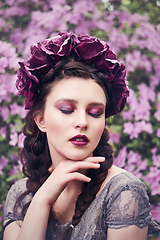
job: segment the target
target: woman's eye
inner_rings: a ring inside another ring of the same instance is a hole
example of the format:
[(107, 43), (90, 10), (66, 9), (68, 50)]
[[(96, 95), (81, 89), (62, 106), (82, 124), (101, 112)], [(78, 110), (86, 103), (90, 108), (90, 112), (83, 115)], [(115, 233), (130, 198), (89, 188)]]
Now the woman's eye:
[(93, 113), (89, 112), (88, 114), (93, 117), (96, 118), (100, 118), (100, 115), (101, 117), (102, 113)]
[(60, 109), (61, 112), (65, 114), (70, 114), (75, 110), (62, 109)]
[(104, 113), (104, 109), (100, 108), (101, 109), (97, 108), (99, 109), (95, 108), (92, 108), (88, 110), (88, 114), (93, 117), (96, 118), (100, 118), (103, 113)]

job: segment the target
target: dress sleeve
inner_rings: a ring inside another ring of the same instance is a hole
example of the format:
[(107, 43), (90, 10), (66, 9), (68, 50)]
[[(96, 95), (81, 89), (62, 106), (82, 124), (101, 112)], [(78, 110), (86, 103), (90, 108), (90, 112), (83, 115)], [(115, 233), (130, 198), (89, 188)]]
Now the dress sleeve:
[[(15, 216), (14, 211), (14, 206), (16, 202), (16, 201), (21, 194), (26, 190), (26, 183), (25, 179), (23, 179), (17, 182), (13, 185), (12, 186), (9, 191), (6, 199), (4, 210), (4, 220), (13, 220), (11, 221), (23, 220), (22, 216), (20, 215), (22, 214), (16, 214)], [(21, 207), (22, 205), (24, 203), (21, 203)]]
[(141, 228), (148, 226), (152, 218), (151, 214), (150, 213), (150, 209), (149, 198), (148, 198), (145, 185), (139, 180), (137, 178), (136, 180), (124, 178), (125, 179), (115, 179), (115, 180), (112, 184), (112, 186), (110, 186), (111, 190), (107, 199), (108, 199), (106, 203), (105, 210), (105, 216), (107, 227), (108, 228), (112, 228), (116, 229), (125, 227), (133, 225), (135, 225)]

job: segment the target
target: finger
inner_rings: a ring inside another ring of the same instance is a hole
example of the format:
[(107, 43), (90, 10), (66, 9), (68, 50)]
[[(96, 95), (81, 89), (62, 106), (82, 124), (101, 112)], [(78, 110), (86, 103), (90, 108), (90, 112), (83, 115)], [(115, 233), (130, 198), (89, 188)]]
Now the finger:
[(97, 157), (88, 157), (84, 160), (87, 162), (100, 163), (105, 161), (105, 157), (95, 156)]
[(72, 172), (74, 173), (68, 173), (70, 174), (66, 175), (66, 180), (65, 178), (66, 182), (71, 182), (69, 181), (76, 180), (86, 182), (90, 182), (91, 180), (92, 179), (88, 177), (81, 173), (77, 172)]
[(100, 165), (99, 163), (87, 162), (81, 161), (83, 162), (74, 162), (74, 163), (69, 165), (66, 169), (66, 172), (70, 173), (76, 171), (78, 171), (80, 169), (97, 169), (101, 166)]

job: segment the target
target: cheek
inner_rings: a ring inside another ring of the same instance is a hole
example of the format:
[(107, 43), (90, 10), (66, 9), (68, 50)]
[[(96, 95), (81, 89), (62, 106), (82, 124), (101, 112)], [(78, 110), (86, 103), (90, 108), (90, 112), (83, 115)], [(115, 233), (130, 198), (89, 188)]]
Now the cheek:
[(98, 143), (103, 133), (105, 126), (105, 121), (106, 120), (102, 121), (98, 124), (95, 124), (93, 133), (95, 137), (95, 142), (97, 139)]

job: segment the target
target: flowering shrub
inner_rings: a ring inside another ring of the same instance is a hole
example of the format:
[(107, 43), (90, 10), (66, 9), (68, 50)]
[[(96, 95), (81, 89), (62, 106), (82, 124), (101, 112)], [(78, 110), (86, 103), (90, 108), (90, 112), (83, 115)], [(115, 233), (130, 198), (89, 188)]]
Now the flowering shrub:
[[(130, 90), (130, 94), (127, 105), (122, 113), (108, 119), (108, 126), (110, 130), (111, 138), (110, 142), (113, 146), (115, 154), (115, 164), (124, 168), (143, 180), (147, 186), (150, 199), (153, 218), (160, 223), (160, 146), (159, 142), (160, 138), (160, 62), (160, 47), (158, 39), (160, 39), (160, 20), (159, 15), (156, 15), (159, 9), (158, 5), (151, 6), (149, 1), (144, 0), (142, 7), (148, 11), (148, 16), (137, 13), (142, 9), (137, 1), (134, 1), (134, 5), (129, 1), (104, 1), (104, 3), (99, 0), (56, 0), (41, 1), (35, 0), (7, 0), (0, 3), (0, 34), (1, 38), (0, 45), (0, 143), (0, 181), (1, 185), (0, 192), (0, 231), (2, 231), (4, 201), (10, 186), (18, 179), (22, 178), (21, 169), (22, 167), (19, 158), (19, 151), (23, 144), (23, 137), (22, 130), (23, 124), (23, 119), (26, 113), (23, 97), (19, 97), (15, 86), (16, 78), (16, 73), (18, 69), (18, 62), (22, 62), (24, 58), (28, 57), (30, 52), (30, 45), (42, 41), (46, 38), (55, 36), (60, 31), (71, 30), (79, 34), (91, 34), (105, 40), (118, 57), (126, 66)], [(156, 22), (152, 17), (154, 13), (156, 16)], [(128, 7), (128, 11), (124, 10), (124, 3), (126, 10)], [(154, 236), (149, 239), (157, 239)], [(152, 12), (149, 11), (149, 5)], [(2, 232), (0, 238), (2, 240)]]

